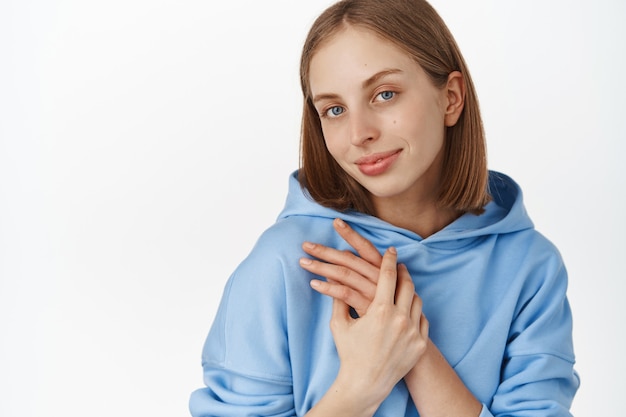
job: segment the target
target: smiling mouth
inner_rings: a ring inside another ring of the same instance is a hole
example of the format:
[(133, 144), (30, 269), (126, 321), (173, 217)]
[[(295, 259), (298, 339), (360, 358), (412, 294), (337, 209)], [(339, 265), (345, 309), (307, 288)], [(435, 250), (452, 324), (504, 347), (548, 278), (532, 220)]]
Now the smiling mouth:
[(394, 151), (370, 155), (359, 158), (355, 163), (363, 175), (374, 176), (382, 174), (388, 170), (398, 158), (402, 149), (394, 150)]
[(380, 163), (386, 159), (391, 157), (401, 152), (401, 149), (396, 150), (389, 152), (381, 153), (365, 156), (358, 159), (355, 163), (358, 165), (371, 165)]

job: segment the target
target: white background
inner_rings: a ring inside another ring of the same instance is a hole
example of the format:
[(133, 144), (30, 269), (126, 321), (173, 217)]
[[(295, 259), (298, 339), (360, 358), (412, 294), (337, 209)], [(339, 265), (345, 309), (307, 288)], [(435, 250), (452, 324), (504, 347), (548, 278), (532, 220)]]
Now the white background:
[[(0, 0), (0, 416), (186, 416), (189, 393), (202, 385), (199, 355), (226, 279), (263, 230), (273, 222), (284, 202), (288, 174), (297, 167), (301, 99), (298, 83), (298, 62), (301, 44), (312, 21), (330, 2), (281, 0), (228, 2), (155, 0), (80, 1)], [(572, 408), (577, 416), (619, 415), (625, 386), (624, 288), (625, 176), (626, 105), (625, 3), (617, 0), (579, 1), (432, 0), (463, 49), (478, 90), (488, 136), (490, 167), (511, 174), (523, 187), (529, 211), (538, 228), (560, 248), (570, 272), (570, 297), (575, 319), (575, 343), (582, 386)]]

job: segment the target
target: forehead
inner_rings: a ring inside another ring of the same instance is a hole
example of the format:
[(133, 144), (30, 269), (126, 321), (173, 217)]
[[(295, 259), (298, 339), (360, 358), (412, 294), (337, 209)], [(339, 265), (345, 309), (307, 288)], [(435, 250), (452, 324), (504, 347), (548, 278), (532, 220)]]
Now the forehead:
[(321, 88), (325, 88), (343, 85), (348, 81), (361, 82), (377, 72), (388, 69), (399, 69), (403, 72), (415, 71), (419, 66), (408, 53), (389, 40), (368, 29), (353, 26), (349, 26), (340, 30), (322, 43), (312, 57), (309, 69), (309, 84), (313, 94)]

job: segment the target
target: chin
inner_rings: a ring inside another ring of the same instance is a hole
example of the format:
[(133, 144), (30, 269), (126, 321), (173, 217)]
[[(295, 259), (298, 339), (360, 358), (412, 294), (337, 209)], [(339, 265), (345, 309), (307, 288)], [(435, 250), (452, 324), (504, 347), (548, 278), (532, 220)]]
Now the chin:
[(403, 194), (406, 190), (404, 189), (388, 187), (365, 187), (368, 191), (373, 197), (381, 199), (397, 197)]

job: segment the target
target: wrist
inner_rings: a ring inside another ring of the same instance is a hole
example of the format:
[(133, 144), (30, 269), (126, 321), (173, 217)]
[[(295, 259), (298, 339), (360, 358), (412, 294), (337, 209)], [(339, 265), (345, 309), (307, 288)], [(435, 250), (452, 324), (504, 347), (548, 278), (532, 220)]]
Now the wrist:
[(439, 358), (437, 357), (441, 355), (436, 347), (429, 338), (427, 343), (426, 348), (416, 363), (413, 367), (407, 374), (405, 377), (405, 382), (409, 383), (409, 380), (420, 377), (418, 376), (427, 372), (428, 367), (432, 366), (434, 360)]
[(349, 413), (344, 415), (357, 416), (373, 416), (380, 405), (388, 395), (384, 390), (377, 386), (375, 382), (368, 378), (352, 374), (344, 370), (340, 369), (336, 379), (329, 389), (327, 393), (338, 400)]
[(479, 415), (482, 405), (467, 388), (434, 343), (429, 339), (427, 347), (423, 355), (405, 377), (405, 382), (417, 408), (421, 415), (438, 416), (450, 416), (448, 415), (473, 417)]

